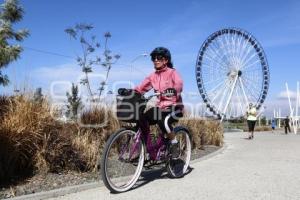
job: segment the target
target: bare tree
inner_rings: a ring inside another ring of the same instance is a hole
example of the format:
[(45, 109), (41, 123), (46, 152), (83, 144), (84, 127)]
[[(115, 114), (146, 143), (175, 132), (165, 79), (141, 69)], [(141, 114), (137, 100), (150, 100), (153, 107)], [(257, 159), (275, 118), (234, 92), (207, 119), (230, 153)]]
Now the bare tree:
[(97, 94), (97, 92), (93, 92), (91, 88), (91, 84), (89, 78), (89, 74), (93, 72), (93, 67), (98, 66), (103, 66), (106, 72), (105, 80), (100, 83), (100, 87), (98, 88), (99, 92), (98, 98), (100, 99), (103, 91), (108, 80), (109, 74), (113, 64), (117, 62), (121, 55), (112, 55), (112, 53), (108, 47), (108, 41), (110, 37), (111, 39), (111, 35), (108, 31), (104, 34), (105, 40), (104, 51), (102, 55), (105, 59), (101, 59), (100, 53), (99, 55), (97, 51), (100, 47), (100, 43), (96, 40), (96, 36), (94, 35), (89, 36), (88, 34), (94, 27), (89, 24), (81, 23), (74, 26), (75, 27), (67, 28), (65, 31), (71, 38), (80, 42), (81, 49), (82, 53), (80, 56), (77, 56), (77, 61), (78, 65), (82, 68), (82, 70), (85, 74), (85, 78), (82, 79), (80, 83), (87, 86), (88, 93), (92, 101), (95, 101), (94, 94)]

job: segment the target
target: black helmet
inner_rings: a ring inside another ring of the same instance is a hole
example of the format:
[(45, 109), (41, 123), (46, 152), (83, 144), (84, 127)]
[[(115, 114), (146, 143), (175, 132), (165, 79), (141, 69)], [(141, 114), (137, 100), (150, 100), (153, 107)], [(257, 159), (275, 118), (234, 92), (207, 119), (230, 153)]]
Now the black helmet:
[(171, 61), (171, 56), (170, 51), (166, 48), (162, 47), (158, 47), (156, 48), (152, 51), (150, 55), (152, 58), (158, 56), (158, 55), (162, 56), (168, 60)]
[(171, 54), (169, 50), (167, 48), (163, 47), (158, 47), (156, 48), (152, 51), (150, 55), (152, 59), (156, 57), (157, 56), (161, 56), (167, 59), (168, 60), (168, 64), (167, 64), (169, 68), (173, 68), (173, 65), (171, 59)]

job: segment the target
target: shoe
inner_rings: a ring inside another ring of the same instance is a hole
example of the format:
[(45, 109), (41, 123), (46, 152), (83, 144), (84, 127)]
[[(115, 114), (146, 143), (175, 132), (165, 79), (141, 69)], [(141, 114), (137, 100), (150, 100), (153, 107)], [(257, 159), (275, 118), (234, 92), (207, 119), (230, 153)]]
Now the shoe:
[(169, 147), (169, 151), (171, 155), (171, 158), (174, 159), (178, 159), (180, 155), (179, 143), (178, 142), (176, 143), (171, 143)]

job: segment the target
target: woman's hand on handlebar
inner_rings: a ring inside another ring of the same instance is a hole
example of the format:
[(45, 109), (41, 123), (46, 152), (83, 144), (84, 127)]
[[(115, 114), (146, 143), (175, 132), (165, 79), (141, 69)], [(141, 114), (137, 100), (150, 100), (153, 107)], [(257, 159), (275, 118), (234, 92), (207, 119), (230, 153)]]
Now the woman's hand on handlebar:
[(131, 89), (123, 88), (119, 88), (118, 90), (118, 94), (122, 96), (127, 96), (131, 94), (133, 90)]
[(175, 88), (167, 88), (161, 95), (166, 97), (170, 97), (178, 95), (177, 94), (177, 92)]

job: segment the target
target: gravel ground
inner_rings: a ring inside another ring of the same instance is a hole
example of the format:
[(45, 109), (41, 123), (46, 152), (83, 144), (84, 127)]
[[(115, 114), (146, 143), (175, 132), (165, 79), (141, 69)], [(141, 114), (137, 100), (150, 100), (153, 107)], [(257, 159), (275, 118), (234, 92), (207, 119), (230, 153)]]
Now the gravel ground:
[[(65, 172), (59, 174), (49, 173), (45, 175), (39, 174), (25, 180), (15, 185), (11, 185), (7, 187), (1, 188), (0, 193), (0, 199), (4, 199), (18, 196), (22, 195), (29, 194), (61, 188), (68, 186), (78, 185), (81, 184), (94, 182), (100, 180), (100, 174), (95, 172), (81, 173), (71, 171)], [(202, 149), (196, 149), (192, 151), (191, 159), (193, 160), (202, 157), (215, 151), (221, 148), (211, 145), (207, 145)]]

